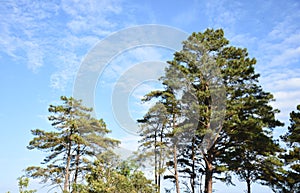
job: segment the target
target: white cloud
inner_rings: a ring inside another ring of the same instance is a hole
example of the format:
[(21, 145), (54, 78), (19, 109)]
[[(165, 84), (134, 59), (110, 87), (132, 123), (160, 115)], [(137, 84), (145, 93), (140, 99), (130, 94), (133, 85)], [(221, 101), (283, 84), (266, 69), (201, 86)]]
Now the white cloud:
[(97, 32), (97, 29), (105, 28), (108, 29), (117, 25), (113, 22), (110, 22), (107, 18), (108, 15), (113, 14), (119, 14), (122, 10), (120, 5), (120, 1), (113, 0), (113, 1), (104, 0), (102, 1), (90, 0), (84, 3), (80, 3), (75, 0), (71, 1), (63, 0), (62, 3), (62, 9), (68, 14), (72, 17), (72, 20), (67, 23), (68, 28), (73, 32), (78, 34), (84, 32), (88, 32), (92, 31)]
[[(263, 79), (262, 80), (263, 84), (264, 82), (264, 88), (266, 88), (268, 90), (278, 91), (285, 90), (300, 90), (300, 79), (299, 75), (293, 76), (291, 72), (291, 74), (286, 74), (282, 73), (283, 74), (275, 73), (271, 75), (270, 76)], [(286, 72), (288, 73), (288, 71)]]
[(282, 121), (288, 124), (289, 114), (300, 102), (299, 96), (300, 92), (300, 32), (299, 23), (295, 22), (300, 19), (300, 15), (298, 11), (291, 11), (294, 9), (291, 4), (289, 12), (283, 12), (277, 21), (273, 20), (273, 26), (265, 36), (262, 36), (256, 40), (257, 42), (255, 47), (254, 45), (254, 50), (257, 55), (258, 61), (258, 72), (261, 74), (260, 81), (263, 86), (264, 90), (269, 91), (274, 95), (276, 101), (271, 104), (282, 112), (277, 117)]
[[(280, 39), (284, 39), (292, 34), (296, 31), (300, 29), (298, 29), (298, 23), (294, 21), (298, 19), (299, 19), (300, 15), (299, 12), (290, 10), (292, 11), (290, 12), (284, 12), (283, 18), (285, 18), (281, 21), (278, 21), (274, 28), (272, 29), (268, 35), (270, 39), (276, 40)], [(296, 5), (294, 9), (298, 9)]]
[(294, 110), (297, 105), (300, 104), (300, 97), (299, 99), (300, 91), (300, 69), (287, 69), (283, 68), (281, 69), (274, 69), (263, 77), (261, 77), (261, 80), (264, 90), (271, 92), (273, 94), (276, 101), (271, 103), (273, 107), (281, 111), (277, 117), (283, 122), (288, 123), (289, 117), (289, 113)]
[(68, 53), (64, 53), (64, 55), (58, 56), (59, 58), (60, 64), (58, 67), (59, 70), (51, 75), (50, 83), (52, 88), (61, 90), (65, 90), (66, 86), (67, 86), (66, 82), (67, 82), (74, 79), (75, 78), (74, 76), (76, 73), (78, 69), (80, 64), (81, 58), (76, 55), (75, 53), (69, 52)]
[[(40, 1), (36, 1), (29, 3), (26, 1), (8, 1), (0, 4), (2, 5), (1, 10), (7, 10), (0, 13), (0, 17), (3, 18), (0, 22), (1, 31), (0, 36), (0, 42), (1, 44), (0, 51), (12, 57), (16, 60), (26, 60), (28, 68), (34, 72), (37, 72), (38, 69), (43, 66), (43, 57), (44, 40), (37, 37), (45, 27), (46, 23), (41, 22), (42, 20), (47, 19), (51, 17), (56, 14), (58, 7), (55, 3), (51, 2)], [(23, 57), (22, 52), (26, 52)]]
[(282, 121), (287, 123), (289, 118), (289, 114), (300, 102), (299, 93), (300, 95), (300, 69), (280, 68), (276, 68), (274, 69), (270, 68), (271, 70), (261, 77), (260, 81), (263, 86), (264, 90), (271, 92), (273, 94), (276, 101), (272, 102), (272, 106), (280, 110), (281, 112), (277, 117)]
[(124, 135), (120, 138), (119, 138), (121, 142), (121, 147), (131, 151), (135, 151), (138, 147), (139, 146), (138, 141), (140, 138), (139, 136), (130, 134), (126, 134), (128, 135)]
[(28, 66), (29, 69), (36, 73), (39, 68), (43, 66), (43, 51), (42, 51), (37, 43), (29, 42), (27, 42), (27, 49)]
[(278, 55), (273, 57), (273, 58), (270, 63), (271, 66), (274, 67), (278, 66), (283, 67), (291, 65), (289, 64), (298, 63), (300, 60), (300, 47), (296, 48), (291, 48), (284, 50)]
[(254, 46), (256, 46), (257, 42), (259, 41), (257, 37), (255, 37), (248, 33), (244, 34), (230, 34), (232, 37), (227, 38), (230, 39), (230, 43), (235, 46), (240, 47), (250, 48)]
[(275, 92), (273, 93), (277, 101), (273, 102), (273, 106), (281, 111), (278, 117), (280, 120), (286, 123), (288, 123), (289, 117), (290, 112), (295, 109), (298, 104), (300, 104), (300, 97), (299, 99), (300, 94), (300, 90), (296, 90), (298, 91), (281, 91)]
[(55, 89), (64, 89), (74, 77), (76, 70), (87, 51), (98, 42), (100, 38), (114, 31), (119, 26), (119, 20), (111, 20), (107, 18), (122, 12), (121, 1), (117, 0), (110, 1), (106, 0), (102, 1), (90, 0), (85, 3), (80, 3), (76, 1), (64, 1), (60, 2), (52, 1), (36, 1), (30, 2), (22, 1), (10, 1), (0, 5), (0, 17), (6, 19), (0, 20), (0, 53), (4, 53), (17, 61), (25, 62), (30, 70), (36, 73), (43, 65), (53, 66), (57, 69), (52, 75), (50, 79), (50, 86)]
[[(157, 77), (161, 76), (165, 66), (164, 65), (158, 66), (160, 65), (151, 65), (151, 62), (150, 62), (148, 66), (142, 64), (145, 62), (152, 61), (161, 61), (162, 63), (166, 61), (166, 55), (168, 56), (167, 52), (161, 48), (157, 48), (149, 46), (142, 47), (132, 48), (121, 53), (108, 64), (103, 72), (99, 78), (99, 79), (103, 85), (111, 87), (114, 86), (117, 80), (119, 85), (124, 84), (123, 88), (128, 88), (128, 85), (131, 85), (137, 81), (135, 80), (145, 80), (144, 78), (148, 77), (154, 73)], [(118, 81), (122, 78), (122, 81)]]
[[(70, 1), (63, 0), (61, 6), (62, 10), (71, 18), (65, 23), (68, 28), (68, 31), (62, 41), (66, 50), (59, 54), (61, 59), (65, 55), (74, 55), (67, 61), (58, 65), (58, 71), (51, 76), (51, 87), (57, 89), (65, 88), (75, 77), (77, 70), (81, 63), (85, 58), (90, 49), (94, 47), (99, 41), (103, 37), (110, 34), (123, 25), (120, 25), (121, 20), (114, 20), (108, 19), (109, 17), (122, 14), (122, 10), (121, 1), (117, 0), (110, 1), (106, 0), (102, 1), (90, 0), (85, 3), (76, 3), (76, 0)], [(90, 69), (93, 73), (97, 72), (98, 65), (91, 65), (91, 67), (96, 69)]]
[(137, 61), (153, 61), (157, 60), (159, 61), (163, 61), (163, 50), (161, 49), (159, 49), (154, 46), (144, 46), (142, 47), (138, 47), (132, 50), (130, 54), (131, 55), (135, 57)]
[[(273, 27), (269, 32), (266, 37), (266, 38), (261, 40), (259, 46), (260, 51), (261, 49), (261, 54), (263, 54), (262, 58), (267, 64), (264, 68), (270, 68), (278, 66), (283, 67), (287, 66), (293, 63), (300, 61), (300, 30), (298, 22), (297, 22), (300, 18), (300, 13), (297, 11), (291, 11), (292, 12), (285, 13), (281, 19), (281, 21), (274, 21), (275, 25)], [(292, 5), (290, 9), (293, 9)]]
[(229, 32), (229, 31), (233, 32), (236, 23), (238, 19), (242, 16), (244, 12), (241, 8), (241, 3), (237, 1), (233, 2), (231, 1), (229, 2), (225, 0), (221, 0), (219, 1), (207, 1), (206, 4), (206, 15), (208, 16), (210, 25), (209, 27), (220, 28), (220, 27), (225, 28), (225, 31)]

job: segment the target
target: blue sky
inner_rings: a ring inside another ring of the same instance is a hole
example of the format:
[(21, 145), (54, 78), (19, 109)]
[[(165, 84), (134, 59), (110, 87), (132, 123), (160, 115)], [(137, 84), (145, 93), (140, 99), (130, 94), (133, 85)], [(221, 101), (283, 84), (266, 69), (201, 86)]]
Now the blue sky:
[[(22, 170), (28, 166), (39, 164), (44, 155), (39, 152), (26, 150), (26, 146), (31, 138), (30, 130), (35, 128), (50, 129), (49, 123), (46, 118), (48, 105), (57, 103), (60, 95), (72, 96), (74, 81), (81, 63), (92, 48), (101, 40), (122, 29), (143, 24), (157, 24), (170, 26), (189, 33), (203, 31), (207, 28), (223, 28), (226, 36), (233, 45), (247, 48), (251, 57), (255, 57), (258, 61), (256, 69), (261, 75), (260, 81), (264, 89), (273, 93), (277, 101), (271, 104), (276, 108), (280, 109), (281, 113), (277, 117), (282, 121), (288, 124), (288, 113), (293, 110), (300, 101), (300, 2), (296, 0), (242, 1), (219, 0), (221, 1), (200, 0), (188, 1), (184, 0), (174, 1), (167, 0), (163, 1), (103, 0), (98, 1), (88, 0), (84, 1), (72, 0), (26, 1), (0, 0), (0, 86), (1, 90), (0, 111), (1, 134), (0, 161), (0, 192), (8, 191), (17, 192), (17, 185), (16, 178), (23, 174)], [(97, 116), (104, 118), (109, 128), (114, 131), (110, 134), (123, 142), (122, 147), (132, 150), (136, 147), (136, 136), (129, 134), (122, 129), (115, 118), (111, 108), (111, 100), (115, 82), (133, 66), (139, 63), (152, 60), (163, 61), (171, 59), (173, 53), (169, 50), (148, 46), (150, 47), (133, 48), (114, 58), (99, 78), (95, 91), (95, 108)], [(140, 115), (145, 107), (141, 107), (138, 100), (142, 95), (155, 86), (155, 81), (145, 81), (129, 93), (129, 111), (133, 118)], [(216, 183), (216, 193), (220, 192), (226, 188), (230, 192), (242, 192), (246, 188), (245, 183), (236, 182), (237, 187), (227, 187)], [(258, 185), (254, 185), (254, 192), (268, 192), (268, 188)], [(275, 130), (275, 137), (285, 131), (286, 126)], [(45, 192), (44, 188), (37, 192)]]

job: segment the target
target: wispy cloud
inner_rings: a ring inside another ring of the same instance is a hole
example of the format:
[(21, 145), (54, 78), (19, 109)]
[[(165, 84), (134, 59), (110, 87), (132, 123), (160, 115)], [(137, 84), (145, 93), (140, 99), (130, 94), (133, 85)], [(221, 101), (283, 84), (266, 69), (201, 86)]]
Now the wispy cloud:
[(92, 33), (96, 35), (103, 35), (103, 31), (107, 34), (110, 31), (105, 31), (112, 29), (117, 24), (106, 18), (115, 14), (120, 14), (122, 10), (120, 3), (120, 1), (116, 0), (108, 1), (110, 0), (98, 1), (90, 0), (84, 3), (79, 3), (75, 0), (70, 1), (68, 0), (63, 0), (61, 5), (64, 12), (68, 14), (72, 19), (67, 23), (67, 27), (71, 30), (70, 31), (76, 34), (87, 33)]
[(122, 8), (119, 0), (109, 1), (100, 1), (90, 0), (84, 3), (79, 3), (76, 1), (33, 1), (29, 3), (25, 1), (6, 1), (0, 5), (0, 17), (5, 19), (0, 19), (0, 54), (5, 54), (17, 61), (26, 61), (28, 69), (36, 74), (43, 65), (52, 66), (56, 68), (50, 79), (50, 87), (56, 89), (64, 89), (71, 82), (82, 59), (91, 47), (101, 38), (112, 32), (120, 26), (118, 20), (112, 20), (109, 18), (122, 12)]
[(298, 48), (290, 48), (281, 52), (278, 56), (274, 56), (270, 63), (273, 67), (287, 67), (291, 64), (299, 63), (300, 61), (300, 47), (296, 47)]
[(51, 75), (50, 80), (51, 88), (62, 90), (65, 90), (67, 85), (69, 85), (67, 83), (74, 79), (74, 75), (75, 75), (79, 66), (81, 59), (81, 58), (74, 53), (70, 52), (65, 52), (64, 55), (59, 56), (58, 58), (61, 63), (57, 67), (58, 70)]
[(299, 95), (300, 85), (299, 87), (300, 75), (300, 27), (297, 21), (300, 20), (299, 3), (295, 3), (288, 6), (289, 12), (284, 12), (280, 20), (274, 21), (274, 25), (264, 39), (260, 40), (257, 46), (260, 60), (258, 66), (259, 71), (262, 75), (261, 80), (265, 89), (273, 93), (276, 100), (273, 104), (274, 107), (280, 109), (282, 113), (278, 116), (283, 122), (288, 122), (289, 113), (300, 103)]
[[(28, 68), (34, 72), (37, 72), (38, 69), (43, 66), (43, 52), (45, 44), (44, 40), (38, 37), (43, 30), (44, 32), (46, 25), (46, 20), (54, 15), (59, 7), (52, 2), (37, 1), (29, 3), (26, 1), (6, 1), (0, 4), (0, 8), (1, 12), (0, 17), (5, 19), (0, 20), (1, 31), (0, 36), (0, 44), (1, 42), (0, 52), (5, 53), (10, 56), (17, 60), (28, 60), (27, 64)], [(23, 57), (22, 52), (26, 52)]]
[(209, 19), (210, 27), (217, 28), (221, 28), (219, 27), (225, 28), (226, 31), (233, 31), (237, 22), (238, 19), (241, 18), (244, 12), (241, 8), (241, 3), (238, 1), (233, 1), (220, 0), (218, 1), (207, 1), (206, 4), (206, 15), (207, 15)]
[[(4, 1), (0, 6), (0, 55), (7, 55), (17, 61), (21, 61), (26, 64), (29, 70), (36, 73), (50, 66), (49, 84), (51, 88), (62, 90), (69, 88), (85, 55), (100, 39), (117, 30), (136, 22), (140, 19), (131, 15), (134, 11), (141, 7), (130, 5), (121, 0), (105, 0), (101, 1), (89, 0), (84, 3), (80, 3), (76, 0), (48, 1), (33, 1), (29, 3), (25, 0), (19, 1)], [(271, 2), (263, 2), (260, 6), (255, 5), (250, 9), (245, 9), (252, 3), (244, 3), (239, 1), (233, 2), (226, 0), (206, 1), (204, 5), (199, 6), (202, 2), (194, 1), (188, 10), (174, 15), (173, 22), (178, 23), (182, 22), (193, 23), (204, 18), (197, 18), (200, 14), (198, 8), (203, 8), (209, 22), (207, 27), (224, 28), (226, 37), (235, 45), (248, 48), (251, 56), (255, 56), (258, 60), (257, 68), (262, 77), (262, 84), (268, 91), (280, 93), (285, 92), (289, 95), (274, 94), (282, 100), (291, 100), (287, 95), (296, 96), (290, 93), (292, 86), (296, 91), (299, 75), (295, 72), (299, 72), (300, 52), (300, 30), (299, 23), (300, 19), (299, 2), (293, 1), (285, 5), (285, 10), (280, 13), (281, 5), (274, 6)], [(125, 73), (129, 66), (112, 65), (106, 71), (107, 78), (117, 78)], [(136, 49), (133, 55), (140, 57), (130, 61), (143, 61), (160, 57), (150, 50)], [(123, 62), (127, 59), (128, 58), (120, 56), (117, 62)], [(263, 17), (251, 17), (251, 14), (258, 14)], [(266, 17), (265, 12), (270, 12), (271, 16)], [(256, 29), (247, 30), (252, 27)], [(112, 79), (104, 79), (107, 81)]]
[[(161, 76), (165, 66), (163, 65), (151, 65), (151, 62), (154, 63), (157, 61), (161, 61), (163, 63), (168, 60), (166, 56), (171, 56), (168, 50), (161, 48), (154, 47), (146, 45), (140, 47), (132, 48), (121, 53), (109, 63), (99, 78), (102, 84), (110, 87), (114, 86), (117, 81), (119, 80), (118, 84), (124, 84), (123, 88), (128, 88), (128, 85), (136, 84), (134, 83), (138, 80), (144, 80), (148, 77), (152, 75), (156, 75), (157, 77)], [(148, 62), (151, 61), (148, 65), (143, 65), (144, 62)]]
[(27, 42), (27, 50), (28, 66), (29, 69), (36, 73), (39, 68), (43, 66), (43, 57), (44, 53), (43, 52), (37, 43)]
[(287, 123), (289, 118), (289, 113), (293, 110), (294, 110), (298, 103), (299, 104), (300, 104), (300, 100), (299, 96), (300, 86), (299, 81), (300, 83), (300, 69), (285, 69), (283, 74), (283, 72), (279, 70), (273, 70), (271, 74), (270, 72), (267, 76), (261, 77), (261, 81), (265, 90), (270, 91), (271, 91), (274, 96), (276, 100), (276, 101), (272, 103), (273, 106), (281, 111), (281, 112), (278, 116), (279, 119)]
[(114, 20), (109, 20), (108, 17), (119, 14), (123, 11), (118, 0), (110, 1), (98, 1), (90, 0), (83, 4), (79, 4), (74, 1), (67, 1), (63, 0), (61, 4), (61, 8), (63, 12), (69, 19), (63, 24), (67, 26), (67, 31), (62, 39), (65, 49), (60, 53), (59, 58), (62, 63), (57, 65), (58, 70), (51, 77), (51, 87), (55, 89), (65, 89), (74, 79), (77, 71), (87, 52), (103, 37), (111, 33), (118, 26), (118, 22)]
[(139, 145), (138, 142), (139, 139), (140, 141), (140, 137), (135, 135), (129, 134), (125, 134), (120, 138), (118, 139), (122, 141), (122, 142), (120, 146), (125, 149), (132, 152), (137, 150)]

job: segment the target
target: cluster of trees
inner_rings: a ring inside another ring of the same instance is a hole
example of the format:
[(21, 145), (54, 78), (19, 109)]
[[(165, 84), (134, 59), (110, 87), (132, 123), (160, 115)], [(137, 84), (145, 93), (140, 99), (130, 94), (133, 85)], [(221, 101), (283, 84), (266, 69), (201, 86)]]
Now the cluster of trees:
[(238, 48), (229, 45), (229, 41), (224, 36), (223, 29), (215, 30), (209, 29), (202, 33), (193, 33), (183, 44), (183, 49), (174, 54), (174, 59), (168, 62), (168, 66), (165, 71), (165, 75), (160, 79), (164, 89), (152, 91), (144, 97), (143, 101), (156, 100), (156, 105), (151, 108), (140, 122), (141, 126), (140, 134), (142, 138), (140, 149), (141, 154), (137, 156), (137, 160), (143, 162), (148, 159), (154, 169), (154, 177), (158, 192), (160, 192), (162, 178), (167, 179), (174, 183), (176, 193), (183, 192), (196, 192), (213, 193), (213, 179), (220, 180), (228, 184), (233, 184), (231, 176), (236, 176), (247, 184), (247, 192), (251, 193), (251, 183), (256, 182), (270, 186), (274, 192), (286, 192), (295, 193), (300, 191), (300, 166), (299, 162), (300, 134), (300, 113), (296, 112), (291, 112), (291, 125), (287, 134), (281, 137), (282, 141), (286, 143), (288, 147), (283, 147), (281, 142), (272, 136), (273, 129), (284, 125), (274, 117), (280, 111), (273, 108), (270, 104), (274, 99), (272, 94), (264, 91), (259, 84), (259, 77), (254, 68), (257, 60), (249, 57), (246, 49)]
[(114, 153), (114, 149), (121, 143), (118, 140), (107, 137), (110, 130), (108, 130), (105, 123), (102, 119), (98, 120), (91, 116), (92, 109), (82, 105), (80, 100), (77, 100), (71, 97), (66, 97), (62, 96), (61, 99), (62, 104), (58, 105), (50, 105), (49, 110), (51, 114), (48, 118), (54, 129), (50, 131), (36, 129), (31, 131), (34, 136), (27, 147), (29, 150), (36, 149), (46, 152), (47, 154), (40, 166), (29, 166), (25, 170), (27, 178), (20, 178), (19, 184), (21, 192), (31, 193), (35, 190), (22, 191), (28, 186), (28, 178), (39, 179), (43, 184), (52, 186), (50, 190), (58, 189), (65, 193), (97, 193), (101, 192), (106, 193), (125, 193), (129, 192), (136, 193), (151, 193), (155, 191), (155, 186), (152, 181), (147, 179), (141, 171), (132, 163), (123, 161)]
[[(173, 184), (176, 193), (185, 192), (213, 193), (213, 180), (220, 180), (225, 183), (232, 184), (232, 175), (247, 183), (247, 192), (251, 193), (251, 184), (255, 182), (269, 186), (274, 192), (295, 193), (300, 191), (300, 106), (290, 114), (291, 123), (286, 134), (279, 139), (273, 139), (273, 129), (284, 124), (274, 117), (280, 111), (273, 108), (270, 104), (274, 99), (272, 94), (263, 90), (259, 83), (259, 75), (255, 71), (256, 59), (249, 57), (246, 49), (230, 46), (221, 29), (215, 30), (209, 29), (202, 33), (193, 33), (183, 44), (183, 49), (174, 54), (174, 59), (169, 62), (164, 75), (160, 80), (165, 89), (155, 90), (145, 96), (144, 101), (155, 100), (156, 104), (150, 108), (143, 118), (138, 121), (140, 125), (140, 147), (133, 160), (125, 162), (119, 159), (114, 150), (120, 142), (107, 136), (110, 132), (102, 119), (98, 120), (91, 116), (92, 109), (82, 106), (81, 101), (70, 97), (61, 97), (62, 105), (50, 105), (49, 110), (50, 114), (49, 119), (54, 129), (49, 131), (39, 129), (31, 130), (34, 137), (29, 143), (28, 149), (36, 149), (46, 152), (47, 155), (40, 166), (31, 166), (25, 169), (26, 177), (41, 179), (42, 183), (49, 184), (60, 188), (62, 192), (102, 193), (144, 193), (161, 192), (163, 188), (162, 182)], [(147, 179), (137, 165), (144, 166), (151, 165), (153, 168), (154, 180)], [(28, 184), (28, 178), (20, 178), (20, 192), (36, 192), (33, 190), (24, 190)]]

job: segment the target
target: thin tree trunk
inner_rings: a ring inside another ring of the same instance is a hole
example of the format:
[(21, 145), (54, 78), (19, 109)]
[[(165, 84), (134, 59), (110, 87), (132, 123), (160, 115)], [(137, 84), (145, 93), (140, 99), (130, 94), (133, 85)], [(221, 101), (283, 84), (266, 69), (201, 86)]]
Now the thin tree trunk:
[(155, 137), (154, 141), (155, 139), (154, 144), (154, 157), (155, 155), (154, 159), (155, 157), (154, 163), (155, 161), (155, 173), (154, 171), (155, 175), (155, 185), (159, 186), (158, 185), (158, 170), (157, 155), (157, 127), (155, 130), (154, 139)]
[[(177, 141), (179, 140), (175, 138), (177, 138), (176, 133), (174, 133), (173, 140), (173, 153), (174, 169), (174, 173), (176, 189), (176, 193), (180, 193), (179, 178), (177, 166)], [(173, 131), (175, 131), (176, 127), (176, 119), (175, 121), (176, 117), (174, 113), (173, 113), (172, 117), (172, 121)], [(174, 109), (174, 106), (173, 107)]]
[(207, 155), (202, 155), (204, 156), (205, 164), (206, 168), (205, 166), (205, 186), (204, 193), (212, 193), (212, 186), (213, 170), (213, 163), (212, 165), (213, 158), (212, 156), (208, 151)]
[(160, 189), (161, 179), (161, 175), (159, 173), (158, 179), (158, 183), (157, 192), (160, 193)]
[(159, 154), (158, 169), (158, 179), (157, 188), (157, 192), (160, 193), (161, 179), (162, 163), (162, 145), (161, 147), (162, 143), (162, 136), (160, 140), (161, 141), (159, 147)]
[(208, 164), (205, 172), (206, 176), (205, 174), (205, 189), (204, 193), (212, 193), (212, 179), (213, 175), (212, 164)]
[[(213, 160), (213, 156), (211, 152), (210, 151), (211, 147), (207, 147), (205, 148), (210, 148), (206, 150), (207, 152), (206, 156), (203, 152), (203, 154), (205, 163), (205, 184), (204, 193), (212, 193), (212, 188), (213, 170), (213, 163), (212, 165)], [(210, 97), (206, 98), (206, 103), (207, 105), (206, 112), (210, 112)], [(211, 128), (210, 122), (210, 118), (208, 118), (206, 127), (208, 132)], [(208, 83), (206, 83), (205, 90), (207, 91), (209, 90)]]
[(192, 142), (192, 172), (191, 181), (191, 185), (192, 193), (195, 193), (195, 179), (196, 175), (195, 168), (195, 146), (194, 148), (195, 144), (195, 137), (193, 137)]
[(250, 178), (247, 178), (246, 183), (247, 181), (247, 193), (251, 193), (251, 182)]
[(176, 188), (176, 193), (180, 193), (179, 178), (177, 168), (177, 151), (176, 142), (173, 147), (173, 151), (174, 171), (175, 180)]
[[(77, 185), (77, 181), (79, 172), (79, 168), (80, 154), (80, 146), (79, 144), (77, 148), (76, 159), (76, 167), (74, 177), (74, 184)], [(72, 192), (75, 193), (78, 191), (76, 190), (74, 191)]]
[(158, 183), (158, 191), (156, 192), (160, 193), (161, 183), (161, 174), (163, 166), (164, 158), (162, 157), (163, 151), (162, 146), (163, 148), (163, 138), (164, 126), (163, 124), (160, 134), (160, 138), (159, 153), (160, 151), (159, 156), (159, 168)]
[(72, 131), (68, 139), (69, 140), (68, 143), (67, 159), (65, 171), (65, 175), (64, 188), (64, 192), (69, 192), (70, 190), (69, 184), (70, 174), (70, 170), (71, 154), (71, 147), (72, 143), (70, 137), (72, 135)]

